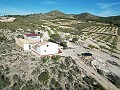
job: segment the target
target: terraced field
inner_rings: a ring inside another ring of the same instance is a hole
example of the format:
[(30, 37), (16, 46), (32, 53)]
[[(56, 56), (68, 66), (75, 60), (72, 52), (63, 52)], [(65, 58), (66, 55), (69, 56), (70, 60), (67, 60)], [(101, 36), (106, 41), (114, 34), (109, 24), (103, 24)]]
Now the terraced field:
[(92, 32), (100, 34), (106, 34), (117, 35), (118, 27), (104, 26), (90, 26), (92, 27), (87, 27), (82, 30), (85, 32)]
[(112, 53), (119, 54), (120, 53), (119, 46), (118, 48), (119, 44), (118, 41), (119, 37), (117, 33), (118, 31), (118, 27), (112, 26), (89, 26), (91, 27), (87, 27), (83, 29), (82, 28), (83, 35), (81, 35), (85, 37), (85, 39), (90, 39), (91, 40), (98, 45), (99, 45), (99, 49), (103, 49), (108, 52), (112, 54)]

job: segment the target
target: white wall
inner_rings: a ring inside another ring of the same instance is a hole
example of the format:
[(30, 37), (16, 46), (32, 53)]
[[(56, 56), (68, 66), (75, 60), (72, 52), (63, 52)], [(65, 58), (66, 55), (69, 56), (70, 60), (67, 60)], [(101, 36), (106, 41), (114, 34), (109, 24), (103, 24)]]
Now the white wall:
[(58, 44), (52, 43), (50, 42), (46, 44), (39, 47), (37, 47), (37, 53), (41, 55), (45, 55), (54, 54), (58, 53)]
[(29, 37), (25, 36), (25, 39), (31, 41), (39, 42), (40, 40), (40, 36), (35, 36)]
[(31, 47), (33, 47), (29, 44), (24, 44), (24, 50), (31, 50)]

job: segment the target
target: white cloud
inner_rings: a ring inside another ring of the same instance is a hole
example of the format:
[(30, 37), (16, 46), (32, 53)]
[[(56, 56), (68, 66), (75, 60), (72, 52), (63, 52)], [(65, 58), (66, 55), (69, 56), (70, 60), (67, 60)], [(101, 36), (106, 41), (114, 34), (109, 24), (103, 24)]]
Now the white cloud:
[(120, 12), (119, 11), (111, 10), (105, 10), (100, 12), (96, 15), (107, 17), (108, 16), (115, 16), (120, 14)]
[(47, 1), (41, 4), (50, 5), (55, 5), (62, 4), (64, 3), (60, 3), (52, 1)]
[(118, 11), (117, 11), (110, 9), (106, 9), (108, 10), (96, 11), (96, 12), (92, 10), (86, 11), (88, 12), (95, 15), (104, 17), (113, 16), (120, 15), (120, 12)]
[(56, 4), (56, 2), (48, 1), (46, 2), (44, 3), (46, 4)]
[(119, 5), (120, 3), (119, 2), (115, 3), (99, 3), (95, 5), (99, 6), (99, 8), (104, 9), (106, 9), (116, 5)]

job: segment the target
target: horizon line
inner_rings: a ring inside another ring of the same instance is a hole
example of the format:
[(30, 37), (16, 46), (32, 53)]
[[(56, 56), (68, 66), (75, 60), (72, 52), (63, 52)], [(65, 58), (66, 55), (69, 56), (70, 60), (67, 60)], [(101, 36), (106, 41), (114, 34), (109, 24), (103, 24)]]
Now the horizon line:
[(88, 12), (84, 11), (86, 12), (76, 13), (67, 13), (61, 10), (49, 10), (51, 11), (43, 12), (38, 12), (34, 13), (36, 12), (25, 14), (8, 14), (4, 15), (6, 14), (2, 15), (2, 13), (0, 16), (10, 16), (8, 15), (13, 16), (18, 16), (16, 15), (20, 16), (24, 16), (37, 14), (44, 14), (54, 11), (59, 11), (65, 14), (69, 14), (67, 15), (73, 14), (77, 15), (85, 13), (91, 14), (96, 16), (103, 17), (107, 17), (116, 16), (120, 16), (120, 15), (116, 15), (104, 16), (95, 15), (95, 14)]

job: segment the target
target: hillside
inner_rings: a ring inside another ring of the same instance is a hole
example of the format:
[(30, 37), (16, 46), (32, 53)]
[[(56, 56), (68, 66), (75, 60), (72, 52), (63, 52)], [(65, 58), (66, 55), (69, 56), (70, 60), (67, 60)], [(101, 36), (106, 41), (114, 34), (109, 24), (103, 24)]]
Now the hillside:
[(88, 19), (94, 20), (95, 19), (99, 19), (99, 16), (96, 16), (89, 13), (80, 13), (82, 14), (75, 15), (74, 18), (81, 20), (88, 20), (86, 19), (90, 20)]
[(115, 25), (120, 26), (120, 16), (116, 16), (104, 17), (97, 16), (89, 13), (80, 13), (82, 14), (74, 15), (74, 18), (78, 19), (78, 20), (91, 21), (99, 22), (111, 24)]
[(55, 10), (51, 11), (47, 13), (46, 14), (46, 15), (50, 15), (53, 16), (58, 15), (62, 16), (66, 15), (66, 14), (58, 10)]
[(73, 19), (74, 21), (74, 19), (78, 20), (87, 21), (92, 21), (104, 23), (112, 24), (118, 26), (120, 26), (120, 15), (116, 16), (104, 17), (97, 16), (89, 13), (87, 12), (79, 14), (66, 14), (58, 10), (54, 10), (49, 12), (48, 12), (44, 14), (40, 13), (41, 14), (32, 14), (21, 16), (23, 15), (5, 15), (8, 17), (16, 17), (14, 18), (19, 17), (17, 18), (22, 17), (33, 17), (37, 19), (49, 19), (53, 18), (51, 19), (56, 18), (57, 20), (57, 18), (61, 19), (59, 18), (64, 19)]
[(112, 16), (108, 17), (102, 17), (99, 19), (97, 20), (100, 22), (108, 23), (113, 24), (119, 26), (120, 26), (120, 16)]
[[(20, 15), (11, 15), (6, 17), (15, 17), (16, 19), (10, 22), (0, 22), (0, 57), (0, 90), (103, 90), (111, 88), (111, 90), (119, 90), (116, 88), (120, 88), (120, 71), (119, 73), (120, 67), (120, 37), (118, 31), (120, 30), (119, 27), (111, 24), (106, 24), (102, 23), (102, 25), (96, 22), (102, 22), (98, 20), (109, 19), (111, 20), (109, 22), (113, 20), (116, 21), (119, 16), (113, 17), (100, 17), (87, 13), (80, 15), (80, 13), (78, 19), (74, 13), (69, 15), (64, 13), (60, 11), (55, 10), (44, 14), (31, 14), (22, 16)], [(15, 43), (15, 38), (13, 37), (23, 35), (28, 33), (34, 33), (39, 34), (43, 41), (52, 42), (59, 44), (62, 53), (53, 55), (53, 57), (48, 56), (44, 57), (39, 57), (31, 52), (26, 52)], [(93, 58), (89, 60), (84, 59), (81, 54), (87, 52), (92, 52)], [(91, 17), (94, 22), (88, 22)]]
[(69, 15), (62, 12), (58, 10), (55, 10), (51, 11), (47, 13), (44, 14), (46, 15), (57, 18), (72, 18), (72, 15)]

